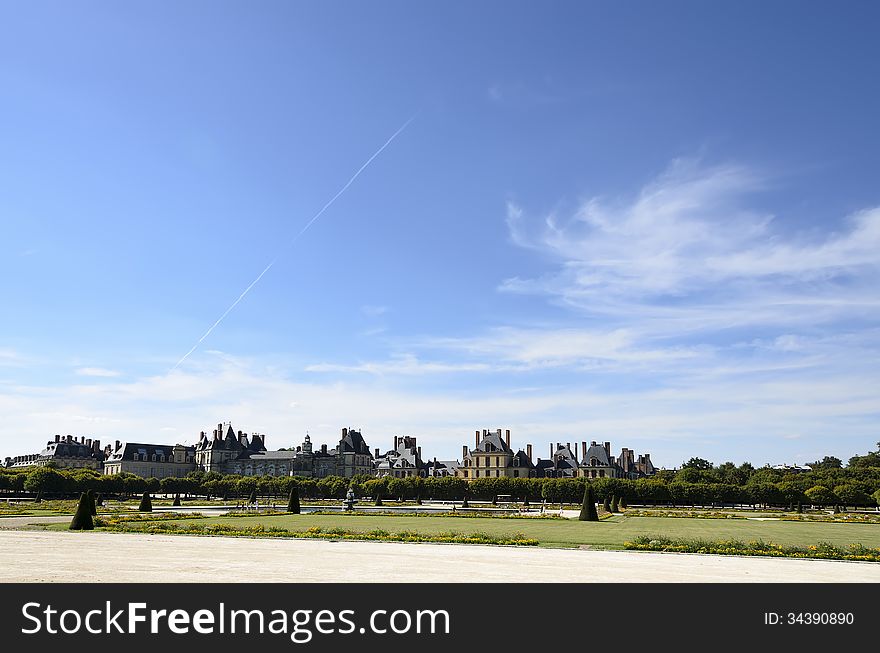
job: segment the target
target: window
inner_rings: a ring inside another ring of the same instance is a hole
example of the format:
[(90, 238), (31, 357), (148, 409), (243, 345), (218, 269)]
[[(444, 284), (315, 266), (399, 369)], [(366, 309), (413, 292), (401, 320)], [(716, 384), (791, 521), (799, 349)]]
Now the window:
[(468, 478), (468, 472), (466, 469), (463, 473), (464, 478)]
[(519, 477), (519, 471), (520, 470), (516, 469), (514, 471), (514, 477)]
[(495, 461), (495, 466), (497, 467), (501, 465), (500, 461), (500, 457), (496, 456)]
[(599, 470), (599, 476), (600, 478), (604, 478), (605, 474), (605, 471), (603, 470)]
[(475, 473), (475, 478), (479, 478), (480, 473), (479, 470), (476, 470)]

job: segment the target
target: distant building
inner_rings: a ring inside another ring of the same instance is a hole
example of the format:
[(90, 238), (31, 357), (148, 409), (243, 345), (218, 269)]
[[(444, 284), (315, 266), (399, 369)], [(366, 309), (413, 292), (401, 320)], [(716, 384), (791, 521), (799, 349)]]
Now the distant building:
[(121, 443), (117, 441), (115, 449), (107, 458), (104, 464), (104, 474), (111, 475), (125, 472), (146, 478), (182, 478), (197, 468), (195, 460), (196, 452), (194, 447), (180, 444), (172, 445), (167, 445), (136, 443)]
[(812, 471), (812, 467), (808, 465), (797, 465), (779, 464), (771, 467), (771, 469), (781, 471), (787, 472), (798, 473)]
[(381, 455), (378, 447), (375, 451), (374, 461), (375, 476), (380, 478), (385, 477), (403, 478), (419, 476), (425, 478), (428, 474), (428, 465), (421, 459), (421, 447), (417, 445), (416, 438), (411, 436), (394, 436), (394, 448)]
[(4, 461), (4, 468), (19, 469), (51, 465), (59, 469), (75, 469), (79, 468), (100, 470), (105, 457), (105, 452), (101, 450), (100, 441), (89, 438), (81, 437), (77, 439), (70, 435), (64, 437), (55, 434), (54, 441), (49, 441), (44, 449), (39, 453), (8, 457)]
[(435, 458), (426, 464), (426, 476), (436, 478), (455, 477), (462, 464), (457, 460), (439, 460)]
[(481, 434), (480, 430), (475, 431), (475, 447), (469, 451), (466, 444), (463, 448), (463, 459), (462, 464), (455, 473), (457, 477), (470, 481), (482, 478), (498, 478), (502, 477), (521, 478), (527, 478), (534, 475), (535, 468), (531, 460), (531, 455), (521, 450), (515, 452), (510, 445), (510, 429), (506, 430), (502, 438), (502, 429), (491, 431), (484, 429)]
[(635, 479), (654, 475), (657, 471), (650, 459), (650, 454), (642, 454), (636, 458), (632, 449), (623, 448), (620, 456), (616, 459), (611, 454), (610, 442), (598, 443), (593, 440), (588, 447), (586, 442), (582, 442), (582, 457), (579, 470), (579, 476), (590, 478), (618, 478)]
[(555, 448), (551, 442), (550, 449), (551, 458), (547, 459), (539, 459), (536, 467), (538, 472), (537, 477), (560, 478), (573, 478), (578, 476), (579, 465), (576, 455), (569, 442), (565, 444), (560, 443), (556, 443)]
[(360, 432), (347, 428), (342, 428), (342, 435), (336, 448), (330, 450), (326, 444), (314, 451), (310, 436), (306, 435), (303, 443), (294, 450), (267, 450), (264, 436), (260, 434), (249, 435), (241, 431), (235, 431), (230, 424), (220, 423), (210, 438), (203, 431), (195, 448), (196, 464), (199, 470), (247, 476), (300, 476), (318, 478), (334, 475), (349, 478), (358, 474), (373, 475), (373, 458)]
[(242, 464), (252, 454), (266, 452), (263, 435), (255, 434), (251, 437), (241, 431), (235, 432), (229, 423), (224, 434), (224, 424), (220, 423), (210, 439), (203, 430), (195, 448), (196, 456), (196, 464), (200, 470), (207, 472), (213, 471), (220, 473), (244, 473), (231, 471), (233, 468), (243, 469)]

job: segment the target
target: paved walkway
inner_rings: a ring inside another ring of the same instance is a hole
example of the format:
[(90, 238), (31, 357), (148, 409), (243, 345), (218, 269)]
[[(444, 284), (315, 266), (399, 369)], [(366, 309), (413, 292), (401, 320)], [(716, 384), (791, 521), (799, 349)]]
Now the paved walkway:
[(192, 536), (1, 530), (0, 535), (0, 582), (74, 582), (78, 581), (139, 582), (167, 581), (189, 582), (435, 582), (880, 582), (880, 563), (869, 563), (633, 552), (573, 550), (457, 545), (257, 539)]

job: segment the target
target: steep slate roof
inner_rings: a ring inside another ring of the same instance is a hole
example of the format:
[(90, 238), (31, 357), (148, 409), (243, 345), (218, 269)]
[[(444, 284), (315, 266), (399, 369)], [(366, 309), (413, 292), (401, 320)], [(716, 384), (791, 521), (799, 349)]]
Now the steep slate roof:
[(478, 446), (471, 451), (480, 452), (512, 452), (512, 451), (505, 441), (501, 434), (496, 431), (489, 431), (484, 435), (482, 436)]
[(371, 455), (369, 448), (360, 432), (348, 429), (345, 435), (340, 441), (341, 453), (354, 453)]
[[(74, 441), (68, 442), (63, 440), (58, 442), (49, 442), (40, 455), (47, 457), (75, 457), (84, 458), (97, 457), (97, 454), (86, 444)], [(103, 457), (103, 452), (100, 456)]]
[[(120, 447), (108, 457), (107, 462), (115, 462), (123, 460), (131, 461), (136, 453), (139, 457), (139, 460), (144, 460), (151, 461), (154, 454), (164, 456), (166, 460), (171, 456), (176, 445), (160, 445), (154, 444), (132, 443), (127, 442), (120, 445)], [(195, 454), (195, 447), (191, 446), (183, 447), (188, 454)]]
[(595, 458), (598, 464), (595, 466), (604, 467), (610, 467), (614, 465), (609, 458), (608, 453), (602, 445), (592, 442), (581, 462), (582, 465), (587, 466), (591, 466), (590, 463), (591, 458)]
[(512, 464), (513, 467), (526, 467), (532, 469), (536, 467), (523, 450), (518, 450), (514, 456)]

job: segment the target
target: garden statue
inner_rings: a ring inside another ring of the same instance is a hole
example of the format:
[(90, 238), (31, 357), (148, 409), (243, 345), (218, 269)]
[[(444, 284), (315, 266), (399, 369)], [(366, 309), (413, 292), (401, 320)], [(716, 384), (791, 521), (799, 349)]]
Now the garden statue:
[(353, 489), (350, 487), (347, 492), (346, 497), (343, 502), (344, 507), (346, 511), (352, 511), (355, 503), (357, 502)]

